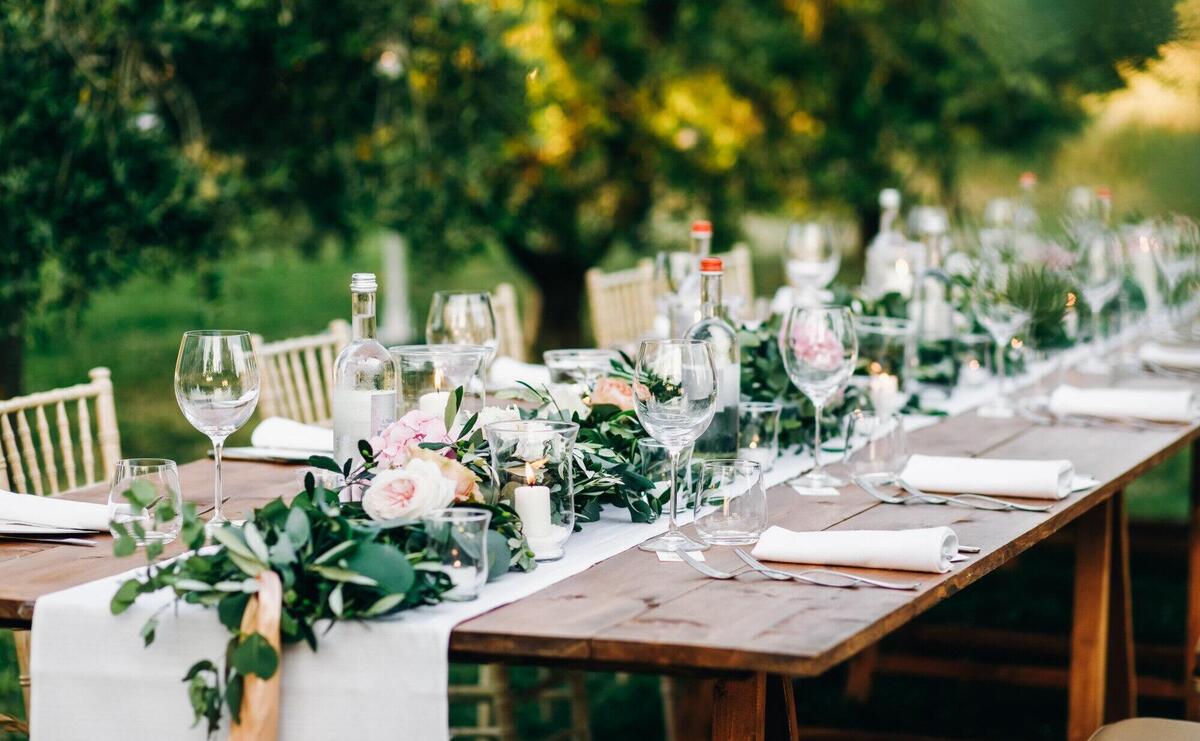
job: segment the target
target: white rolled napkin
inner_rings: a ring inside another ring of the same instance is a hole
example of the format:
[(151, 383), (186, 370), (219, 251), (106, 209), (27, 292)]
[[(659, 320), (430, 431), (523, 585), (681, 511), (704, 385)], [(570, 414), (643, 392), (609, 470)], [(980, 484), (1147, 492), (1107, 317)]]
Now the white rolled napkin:
[(261, 422), (254, 430), (251, 436), (252, 446), (259, 448), (282, 449), (333, 453), (333, 431), (329, 428), (301, 423), (290, 419), (279, 417), (269, 417)]
[(970, 493), (1002, 496), (1057, 499), (1065, 498), (1073, 489), (1074, 471), (1072, 463), (1067, 460), (1022, 460), (912, 455), (901, 474), (901, 479), (912, 486), (925, 491), (953, 494)]
[(0, 521), (9, 521), (50, 527), (107, 531), (109, 527), (108, 509), (106, 505), (55, 498), (9, 492), (0, 490)]
[(759, 560), (822, 565), (890, 569), (939, 573), (949, 572), (952, 560), (958, 553), (958, 537), (949, 527), (939, 527), (893, 531), (874, 531), (860, 530), (800, 532), (773, 525), (763, 533), (751, 554)]
[(1144, 363), (1158, 365), (1170, 368), (1200, 370), (1200, 348), (1164, 345), (1156, 342), (1148, 342), (1140, 347), (1138, 353), (1139, 357)]
[(1190, 422), (1194, 417), (1193, 392), (1189, 390), (1102, 388), (1081, 388), (1063, 384), (1054, 390), (1049, 401), (1049, 411), (1055, 415), (1084, 415), (1111, 418), (1130, 418), (1164, 422)]
[(551, 382), (550, 371), (546, 366), (521, 362), (507, 357), (497, 357), (492, 363), (489, 373), (489, 384), (492, 388), (501, 389), (518, 388), (518, 382), (523, 382), (535, 388), (540, 388), (547, 385)]

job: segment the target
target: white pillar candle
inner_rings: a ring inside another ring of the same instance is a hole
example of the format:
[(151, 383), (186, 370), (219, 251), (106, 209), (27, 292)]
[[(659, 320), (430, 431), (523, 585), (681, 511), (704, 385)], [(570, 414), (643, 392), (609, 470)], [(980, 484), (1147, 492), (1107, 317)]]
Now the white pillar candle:
[(526, 537), (530, 539), (548, 536), (551, 531), (551, 521), (550, 492), (549, 487), (540, 485), (517, 486), (514, 492), (514, 507), (523, 524), (523, 531)]
[(886, 373), (880, 373), (870, 377), (868, 389), (868, 394), (876, 415), (886, 415), (898, 412), (903, 405), (903, 396), (899, 391), (899, 384), (897, 376)]
[(422, 413), (431, 415), (441, 418), (445, 413), (449, 397), (449, 392), (434, 391), (422, 395), (419, 399), (419, 408)]
[(769, 447), (758, 447), (752, 443), (750, 447), (741, 448), (738, 452), (738, 458), (744, 460), (751, 461), (759, 463), (763, 471), (769, 470), (773, 467), (774, 457)]

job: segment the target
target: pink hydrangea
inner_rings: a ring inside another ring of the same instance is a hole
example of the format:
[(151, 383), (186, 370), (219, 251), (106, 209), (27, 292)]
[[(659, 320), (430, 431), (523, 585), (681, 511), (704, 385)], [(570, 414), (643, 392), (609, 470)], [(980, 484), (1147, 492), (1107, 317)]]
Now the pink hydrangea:
[[(375, 454), (377, 463), (380, 468), (393, 468), (404, 466), (412, 457), (410, 448), (424, 442), (435, 443), (452, 443), (442, 417), (417, 410), (412, 410), (385, 428), (381, 433), (369, 441)], [(447, 447), (443, 453), (448, 457), (453, 457), (453, 450)]]

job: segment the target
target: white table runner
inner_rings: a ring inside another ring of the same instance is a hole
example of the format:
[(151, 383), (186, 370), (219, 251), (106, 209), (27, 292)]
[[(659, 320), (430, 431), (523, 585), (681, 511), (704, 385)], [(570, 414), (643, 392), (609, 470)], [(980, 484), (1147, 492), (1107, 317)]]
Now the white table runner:
[[(286, 741), (301, 739), (446, 739), (448, 722), (448, 648), (450, 632), (457, 624), (550, 586), (666, 530), (666, 517), (652, 524), (631, 524), (625, 511), (611, 510), (570, 538), (563, 560), (540, 563), (532, 573), (511, 573), (484, 587), (478, 600), (417, 609), (392, 620), (339, 624), (320, 637), (317, 654), (302, 643), (284, 650), (280, 738)], [(205, 739), (203, 726), (188, 730), (192, 716), (182, 679), (187, 669), (198, 659), (221, 659), (229, 636), (213, 611), (186, 604), (163, 613), (155, 643), (144, 649), (138, 631), (148, 616), (171, 599), (167, 592), (145, 597), (119, 617), (110, 615), (109, 602), (116, 589), (132, 572), (44, 596), (36, 602), (32, 643), (32, 732), (37, 740), (84, 739), (123, 741), (132, 738)], [(230, 720), (225, 716), (220, 737), (227, 735)]]

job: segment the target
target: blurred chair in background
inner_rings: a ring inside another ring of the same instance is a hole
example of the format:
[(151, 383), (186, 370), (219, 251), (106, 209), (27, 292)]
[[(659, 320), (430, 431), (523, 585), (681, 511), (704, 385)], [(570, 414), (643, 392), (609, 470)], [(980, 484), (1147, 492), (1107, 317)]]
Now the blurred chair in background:
[(596, 345), (603, 348), (620, 346), (638, 342), (653, 331), (656, 313), (654, 268), (651, 260), (641, 260), (635, 268), (605, 274), (597, 268), (590, 269), (586, 274), (586, 284), (593, 337)]
[(492, 305), (496, 323), (498, 345), (496, 355), (502, 357), (507, 357), (522, 362), (529, 362), (531, 351), (532, 339), (537, 336), (538, 324), (540, 313), (540, 297), (534, 290), (524, 294), (524, 313), (520, 309), (516, 288), (510, 283), (499, 283), (492, 293)]
[(258, 408), (262, 418), (275, 416), (287, 418), (310, 424), (327, 422), (332, 419), (332, 383), (334, 363), (338, 353), (350, 340), (350, 324), (343, 320), (333, 320), (326, 332), (310, 336), (291, 338), (267, 343), (258, 335), (252, 335), (252, 344), (260, 366), (261, 392)]

